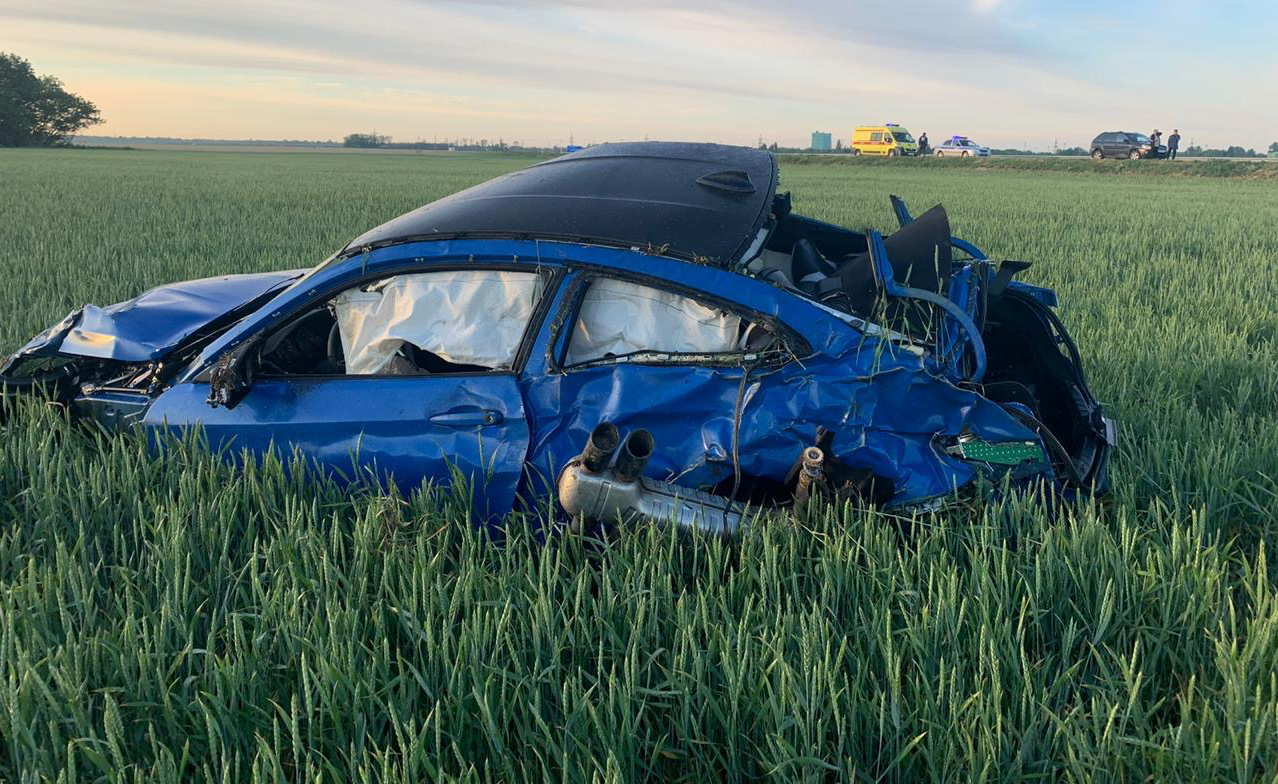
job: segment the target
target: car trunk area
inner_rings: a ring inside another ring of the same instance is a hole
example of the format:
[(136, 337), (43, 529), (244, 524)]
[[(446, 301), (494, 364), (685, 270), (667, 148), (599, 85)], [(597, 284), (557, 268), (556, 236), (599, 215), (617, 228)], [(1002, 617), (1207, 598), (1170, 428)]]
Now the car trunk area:
[(1051, 310), (1026, 294), (1009, 289), (991, 305), (983, 334), (988, 357), (988, 369), (982, 386), (985, 396), (1002, 404), (1019, 417), (1027, 414), (1042, 427), (1035, 426), (1068, 474), (1065, 478), (1081, 487), (1102, 489), (1105, 480), (1100, 452), (1104, 447), (1104, 425), (1100, 417), (1098, 404), (1088, 390), (1076, 349)]

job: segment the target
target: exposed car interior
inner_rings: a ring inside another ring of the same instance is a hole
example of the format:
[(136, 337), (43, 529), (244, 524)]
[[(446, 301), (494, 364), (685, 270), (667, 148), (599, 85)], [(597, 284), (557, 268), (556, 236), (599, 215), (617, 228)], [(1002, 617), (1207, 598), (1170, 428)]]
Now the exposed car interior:
[[(349, 289), (283, 325), (264, 341), (259, 360), (259, 371), (266, 376), (413, 375), (477, 372), (510, 368), (543, 289), (538, 273), (495, 270), (462, 270), (400, 275)], [(624, 358), (652, 361), (655, 355), (698, 355), (769, 351), (779, 343), (768, 329), (739, 315), (674, 292), (618, 279), (600, 278), (592, 281), (581, 299), (565, 359), (567, 366)]]
[(496, 270), (441, 271), (393, 276), (349, 289), (283, 325), (265, 340), (260, 355), (260, 371), (266, 375), (416, 375), (475, 372), (509, 368), (541, 295), (544, 281), (539, 273)]
[(767, 351), (779, 345), (775, 336), (766, 328), (735, 313), (703, 303), (682, 294), (618, 279), (601, 278), (592, 281), (582, 297), (564, 361), (568, 367), (607, 359), (628, 358), (650, 360), (656, 355), (701, 355)]
[(983, 333), (988, 353), (989, 365), (982, 387), (985, 396), (1002, 404), (1011, 411), (1028, 413), (1048, 431), (1043, 436), (1072, 480), (1083, 486), (1094, 478), (1086, 475), (1100, 446), (1089, 414), (1096, 406), (1087, 389), (1076, 347), (1050, 309), (1035, 306), (1027, 296), (1008, 291), (991, 304)]
[(771, 280), (793, 288), (818, 276), (823, 277), (833, 273), (839, 261), (846, 257), (864, 252), (868, 249), (866, 234), (807, 217), (793, 212), (790, 194), (784, 193), (774, 197), (772, 213), (774, 225), (759, 255), (746, 264), (747, 271), (766, 280)]
[[(1001, 403), (1041, 431), (1062, 468), (1081, 486), (1091, 478), (1084, 475), (1100, 446), (1089, 413), (1097, 407), (1089, 395), (1076, 350), (1051, 310), (1037, 306), (1024, 295), (1008, 292), (988, 303), (980, 329), (988, 356), (988, 367), (982, 386), (985, 395)], [(777, 196), (773, 214), (776, 223), (761, 251), (744, 268), (750, 274), (866, 320), (873, 321), (915, 338), (930, 334), (940, 315), (925, 304), (887, 299), (870, 258), (866, 235), (792, 213), (787, 196)], [(897, 284), (944, 294), (954, 266), (948, 218), (939, 204), (883, 239)]]
[[(791, 212), (788, 194), (776, 197), (773, 213), (776, 224), (759, 254), (745, 265), (745, 270), (754, 276), (799, 293), (864, 320), (883, 323), (897, 331), (918, 337), (933, 327), (931, 310), (903, 302), (888, 302), (883, 293), (883, 285), (869, 253), (867, 235)], [(948, 216), (938, 204), (883, 240), (897, 284), (944, 294), (953, 265)]]

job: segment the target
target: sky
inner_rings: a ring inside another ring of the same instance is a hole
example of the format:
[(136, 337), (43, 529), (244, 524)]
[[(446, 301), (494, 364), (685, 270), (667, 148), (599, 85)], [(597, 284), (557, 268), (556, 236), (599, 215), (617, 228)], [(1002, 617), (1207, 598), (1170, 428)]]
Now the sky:
[(1266, 147), (1278, 137), (1278, 0), (1164, 0), (1154, 3), (1017, 0), (787, 0), (553, 0), (367, 0), (336, 2), (325, 0), (0, 0), (0, 49), (21, 55), (100, 107), (105, 121), (88, 134), (244, 139), (331, 139), (374, 130), (400, 141), (480, 138), (543, 146), (642, 138), (806, 146), (817, 129), (847, 140), (856, 125), (896, 122), (936, 140), (960, 133), (994, 147), (1084, 146), (1101, 130), (1180, 130), (1187, 145)]

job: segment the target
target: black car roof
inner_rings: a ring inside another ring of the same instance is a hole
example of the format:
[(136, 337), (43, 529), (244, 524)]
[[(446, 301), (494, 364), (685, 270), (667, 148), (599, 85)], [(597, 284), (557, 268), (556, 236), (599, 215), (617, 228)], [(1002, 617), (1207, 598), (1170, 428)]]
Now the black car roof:
[(601, 144), (505, 175), (413, 210), (361, 235), (346, 246), (341, 255), (400, 242), (468, 236), (489, 236), (567, 240), (642, 248), (728, 266), (752, 246), (769, 213), (779, 174), (775, 157), (765, 150), (703, 143), (637, 142)]

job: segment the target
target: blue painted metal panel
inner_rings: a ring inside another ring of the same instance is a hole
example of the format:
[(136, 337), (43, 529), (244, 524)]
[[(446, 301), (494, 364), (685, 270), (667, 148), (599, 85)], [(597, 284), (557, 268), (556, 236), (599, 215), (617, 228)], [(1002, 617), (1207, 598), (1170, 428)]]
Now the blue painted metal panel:
[(287, 272), (221, 276), (156, 287), (132, 299), (107, 307), (87, 305), (63, 323), (24, 346), (18, 353), (53, 351), (71, 355), (136, 362), (160, 359), (184, 340), (243, 305), (282, 289), (302, 274), (301, 269)]
[(984, 260), (987, 258), (983, 251), (974, 244), (956, 237), (951, 237), (951, 246), (955, 249), (960, 250), (968, 254), (973, 260)]
[(160, 395), (145, 415), (144, 425), (152, 428), (202, 426), (213, 449), (246, 450), (259, 456), (274, 448), (287, 458), (294, 448), (335, 476), (349, 478), (371, 472), (380, 480), (390, 478), (406, 493), (426, 481), (449, 485), (455, 470), (472, 485), (474, 511), (479, 520), (492, 520), (511, 510), (530, 439), (520, 392), (512, 373), (487, 373), (461, 376), (359, 377), (258, 379), (235, 408), (212, 408), (207, 404), (208, 384), (181, 382)]
[[(558, 370), (547, 355), (559, 355), (573, 322), (550, 320), (548, 330), (557, 327), (560, 334), (539, 337), (539, 346), (556, 345), (556, 351), (534, 351), (522, 381), (532, 427), (530, 458), (534, 492), (545, 492), (568, 460), (577, 454), (592, 428), (603, 420), (615, 423), (624, 431), (642, 426), (652, 432), (658, 446), (645, 474), (703, 490), (733, 475), (733, 451), (738, 392), (742, 393), (737, 451), (743, 476), (782, 480), (803, 447), (813, 444), (819, 425), (833, 432), (832, 456), (892, 480), (898, 491), (893, 502), (903, 504), (946, 494), (976, 478), (976, 468), (936, 449), (936, 438), (972, 432), (989, 441), (1038, 440), (1035, 434), (1013, 419), (1002, 407), (946, 380), (933, 361), (861, 334), (832, 313), (811, 307), (802, 326), (808, 336), (830, 335), (819, 352), (780, 366), (751, 368), (742, 390), (743, 366), (618, 363)], [(761, 290), (741, 293), (758, 312), (798, 315), (787, 301), (798, 297), (764, 283)], [(698, 276), (708, 296), (724, 290), (714, 275)], [(733, 293), (759, 283), (735, 278)]]
[[(943, 495), (975, 478), (974, 467), (941, 453), (934, 445), (936, 438), (970, 431), (989, 441), (1038, 440), (1035, 434), (1012, 419), (1000, 406), (926, 372), (921, 361), (912, 355), (874, 357), (873, 345), (842, 360), (793, 361), (779, 369), (753, 371), (747, 380), (742, 404), (738, 451), (742, 473), (781, 481), (803, 447), (813, 444), (818, 426), (834, 431), (833, 456), (892, 480), (897, 488), (896, 502), (903, 503)], [(530, 414), (535, 424), (530, 459), (540, 477), (554, 477), (580, 449), (591, 429), (601, 421), (613, 421), (624, 431), (642, 426), (653, 433), (658, 448), (645, 473), (702, 490), (732, 475), (733, 427), (743, 369), (624, 364), (578, 369), (527, 378), (525, 386)]]

